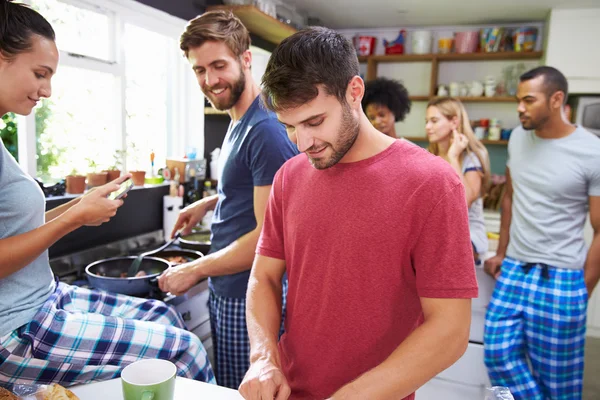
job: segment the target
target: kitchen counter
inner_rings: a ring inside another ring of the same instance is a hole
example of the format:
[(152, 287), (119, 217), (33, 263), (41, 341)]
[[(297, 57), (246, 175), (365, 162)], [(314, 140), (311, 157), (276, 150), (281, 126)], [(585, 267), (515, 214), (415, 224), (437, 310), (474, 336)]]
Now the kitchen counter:
[[(238, 391), (185, 378), (177, 377), (175, 383), (175, 391), (174, 400), (202, 399), (221, 400), (242, 400), (243, 398)], [(82, 400), (104, 400), (108, 399), (115, 400), (123, 400), (121, 382), (120, 378), (84, 385), (76, 386), (69, 388)]]

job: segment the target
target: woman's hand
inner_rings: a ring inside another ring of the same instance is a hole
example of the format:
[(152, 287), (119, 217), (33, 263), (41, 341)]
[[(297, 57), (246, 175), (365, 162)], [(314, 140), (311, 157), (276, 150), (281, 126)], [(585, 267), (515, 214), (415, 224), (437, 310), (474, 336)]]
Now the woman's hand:
[(468, 140), (467, 136), (463, 134), (456, 131), (456, 128), (452, 134), (452, 142), (450, 147), (448, 150), (448, 158), (452, 160), (458, 160), (463, 151), (467, 148), (468, 144)]
[(109, 221), (116, 213), (118, 208), (123, 204), (123, 200), (111, 200), (107, 198), (110, 193), (119, 189), (120, 184), (132, 176), (129, 174), (125, 174), (115, 180), (86, 193), (79, 202), (70, 209), (65, 214), (72, 218), (77, 225), (97, 226)]

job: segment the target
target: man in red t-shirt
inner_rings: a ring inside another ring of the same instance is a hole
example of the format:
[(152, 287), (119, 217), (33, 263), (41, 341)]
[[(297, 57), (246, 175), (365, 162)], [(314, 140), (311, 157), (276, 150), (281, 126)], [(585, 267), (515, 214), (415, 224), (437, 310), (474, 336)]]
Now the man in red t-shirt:
[[(448, 163), (403, 140), (396, 140), (375, 130), (360, 107), (364, 89), (354, 47), (334, 30), (314, 28), (292, 35), (274, 50), (263, 78), (263, 100), (274, 110), (303, 154), (288, 160), (275, 177), (247, 293), (247, 318), (251, 347), (251, 366), (239, 389), (245, 399), (402, 399), (412, 399), (415, 390), (457, 360), (467, 348), (472, 298), (478, 297), (464, 189), (459, 178)], [(289, 286), (285, 332), (277, 343), (281, 311), (281, 279), (287, 271)]]

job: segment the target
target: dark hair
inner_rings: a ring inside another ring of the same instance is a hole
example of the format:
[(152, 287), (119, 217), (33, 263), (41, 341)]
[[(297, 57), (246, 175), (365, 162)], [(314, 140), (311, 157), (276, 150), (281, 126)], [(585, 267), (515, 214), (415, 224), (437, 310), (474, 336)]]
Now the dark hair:
[(403, 121), (405, 117), (410, 111), (412, 104), (407, 90), (402, 83), (396, 80), (381, 77), (366, 83), (366, 87), (364, 96), (362, 100), (362, 106), (365, 111), (369, 104), (374, 104), (386, 106), (394, 115), (396, 122)]
[(327, 94), (336, 96), (344, 105), (347, 87), (353, 77), (359, 75), (359, 66), (356, 52), (351, 42), (340, 34), (330, 29), (319, 27), (312, 27), (298, 32), (285, 39), (281, 43), (273, 52), (268, 62), (262, 81), (263, 88), (262, 94), (265, 105), (272, 110), (281, 110), (297, 107), (310, 101), (317, 97), (319, 92), (317, 85), (323, 85)]
[(185, 31), (181, 36), (180, 41), (180, 47), (184, 52), (185, 56), (188, 57), (189, 49), (193, 47), (199, 47), (207, 41), (219, 41), (225, 43), (235, 56), (241, 56), (243, 52), (249, 49), (251, 43), (250, 34), (239, 18), (232, 13), (227, 11), (220, 10), (205, 13), (191, 20), (188, 24)]
[(543, 78), (543, 83), (548, 98), (558, 91), (562, 91), (564, 94), (564, 103), (566, 103), (568, 95), (568, 82), (564, 75), (558, 69), (548, 66), (540, 66), (526, 72), (519, 77), (521, 82), (530, 80), (542, 76)]
[(13, 3), (9, 0), (0, 0), (0, 55), (5, 58), (12, 58), (21, 53), (29, 51), (32, 47), (32, 43), (31, 39), (32, 35), (38, 35), (53, 41), (55, 40), (55, 33), (49, 22), (37, 12), (25, 5)]

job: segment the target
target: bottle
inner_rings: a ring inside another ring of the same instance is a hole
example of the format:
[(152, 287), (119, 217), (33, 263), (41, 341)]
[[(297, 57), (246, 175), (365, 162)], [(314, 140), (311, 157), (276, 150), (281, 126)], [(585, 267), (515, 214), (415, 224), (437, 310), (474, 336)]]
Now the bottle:
[(175, 170), (175, 174), (173, 178), (170, 183), (169, 194), (172, 197), (177, 197), (179, 193), (178, 194), (178, 189), (180, 176), (178, 168), (176, 166)]
[(490, 124), (488, 136), (489, 140), (500, 140), (500, 136), (501, 130), (500, 122), (498, 119), (494, 118), (490, 120)]
[(205, 181), (204, 184), (204, 188), (202, 197), (209, 197), (211, 194), (211, 182), (209, 181)]

